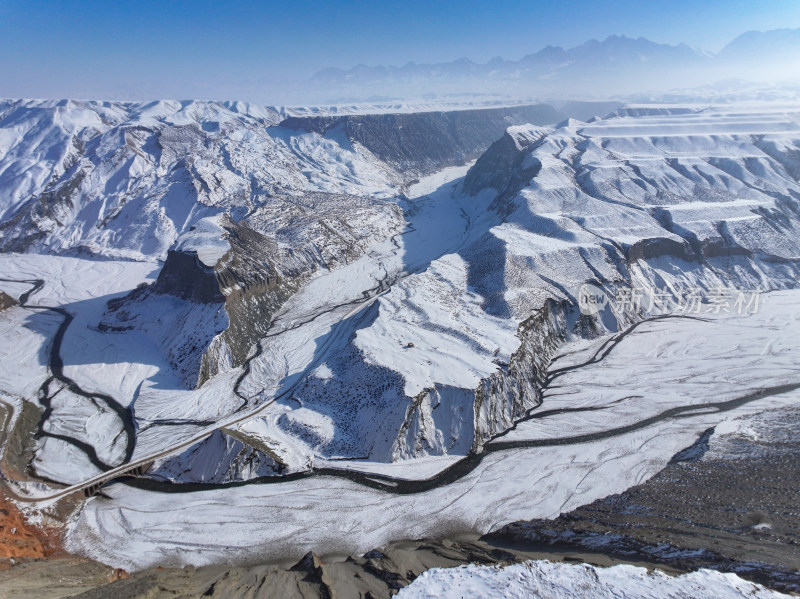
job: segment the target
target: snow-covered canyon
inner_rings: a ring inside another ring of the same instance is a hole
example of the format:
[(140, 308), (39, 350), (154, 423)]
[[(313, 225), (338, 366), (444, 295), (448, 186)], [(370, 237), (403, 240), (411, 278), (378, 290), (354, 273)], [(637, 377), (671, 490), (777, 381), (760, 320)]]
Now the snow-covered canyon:
[[(6, 102), (0, 104), (0, 272), (0, 290), (21, 302), (0, 312), (0, 375), (2, 400), (37, 425), (27, 445), (31, 466), (8, 484), (20, 499), (47, 504), (71, 485), (104, 484), (133, 465), (147, 470), (141, 478), (101, 486), (102, 496), (88, 499), (69, 529), (69, 549), (127, 568), (301, 555), (310, 550), (361, 551), (393, 539), (467, 531), (483, 533), (516, 519), (546, 518), (643, 481), (707, 428), (730, 416), (797, 401), (797, 281), (800, 263), (800, 105), (629, 105), (584, 123), (545, 105), (454, 112), (395, 115), (295, 116), (251, 105), (200, 103), (129, 104)], [(589, 282), (609, 300), (597, 311), (581, 310), (581, 288)]]

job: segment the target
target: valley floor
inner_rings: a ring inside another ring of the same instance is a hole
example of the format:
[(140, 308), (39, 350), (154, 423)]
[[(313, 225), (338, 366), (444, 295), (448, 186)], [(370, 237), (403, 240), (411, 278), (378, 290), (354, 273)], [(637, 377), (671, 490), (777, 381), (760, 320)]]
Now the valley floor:
[[(790, 509), (797, 473), (796, 414), (799, 380), (796, 365), (799, 291), (766, 293), (758, 312), (749, 316), (704, 314), (702, 319), (670, 318), (646, 321), (623, 334), (566, 346), (553, 363), (543, 405), (512, 431), (492, 441), (471, 470), (421, 493), (399, 494), (328, 476), (189, 492), (167, 493), (117, 483), (104, 488), (104, 495), (88, 500), (67, 534), (68, 550), (138, 573), (94, 595), (134, 597), (169, 578), (177, 585), (172, 597), (207, 591), (231, 569), (217, 565), (233, 559), (253, 563), (281, 561), (282, 566), (238, 567), (234, 578), (244, 585), (261, 580), (294, 588), (312, 572), (325, 574), (326, 585), (351, 580), (354, 572), (375, 572), (385, 593), (412, 580), (407, 573), (468, 562), (493, 563), (550, 557), (609, 565), (621, 561), (666, 565), (676, 571), (718, 566), (790, 591), (797, 587), (791, 531), (798, 530), (797, 514)], [(0, 576), (0, 583), (9, 594), (22, 583), (29, 593), (31, 576), (16, 576), (22, 571), (77, 578), (60, 596), (100, 584), (114, 575), (110, 568), (66, 560), (53, 565), (31, 561)], [(740, 459), (747, 451), (731, 452), (730, 438), (696, 461), (675, 462), (653, 478), (676, 452), (692, 444), (702, 432), (716, 426), (719, 433), (735, 433), (758, 448), (751, 459)], [(483, 542), (476, 538), (505, 524), (534, 518), (538, 523), (516, 525)], [(323, 562), (286, 570), (311, 550), (321, 552)], [(397, 543), (396, 538), (449, 538), (461, 540)], [(708, 484), (716, 485), (717, 504), (707, 501)], [(709, 506), (707, 511), (691, 503), (692, 491)], [(210, 595), (233, 596), (222, 582)], [(381, 546), (380, 552), (342, 561), (345, 555), (360, 554)], [(168, 565), (202, 567), (176, 570), (152, 570)], [(771, 415), (751, 425), (746, 424), (764, 411)], [(405, 469), (400, 462), (391, 474), (402, 477)], [(631, 535), (630, 518), (643, 520)], [(612, 495), (649, 480), (619, 498)], [(556, 522), (545, 520), (578, 508)], [(743, 512), (731, 515), (731, 505), (741, 505)], [(596, 544), (597, 535), (616, 542)], [(305, 596), (321, 587), (314, 581)], [(402, 570), (410, 559), (416, 566)]]
[[(360, 556), (310, 555), (298, 561), (236, 567), (213, 565), (201, 567), (146, 569), (110, 584), (119, 574), (95, 562), (66, 557), (45, 561), (28, 561), (0, 574), (0, 586), (8, 599), (36, 596), (45, 599), (68, 597), (122, 599), (141, 597), (260, 597), (354, 597), (359, 596), (388, 597), (431, 568), (451, 568), (464, 564), (500, 565), (526, 562), (507, 571), (478, 568), (433, 571), (417, 580), (401, 597), (441, 595), (457, 589), (471, 597), (496, 597), (499, 588), (528, 597), (536, 591), (547, 596), (576, 596), (580, 589), (593, 598), (623, 584), (629, 597), (654, 596), (666, 586), (690, 596), (779, 596), (752, 586), (746, 579), (785, 592), (798, 592), (800, 585), (796, 549), (800, 518), (795, 509), (798, 476), (800, 410), (771, 410), (732, 420), (675, 456), (668, 466), (642, 485), (579, 508), (556, 519), (514, 523), (479, 540), (473, 535), (456, 538), (393, 542)], [(676, 579), (645, 574), (645, 570), (606, 568), (621, 564), (661, 570), (675, 576), (702, 568), (739, 574), (744, 580), (707, 571)], [(593, 570), (579, 563), (594, 565), (596, 574), (585, 578)]]

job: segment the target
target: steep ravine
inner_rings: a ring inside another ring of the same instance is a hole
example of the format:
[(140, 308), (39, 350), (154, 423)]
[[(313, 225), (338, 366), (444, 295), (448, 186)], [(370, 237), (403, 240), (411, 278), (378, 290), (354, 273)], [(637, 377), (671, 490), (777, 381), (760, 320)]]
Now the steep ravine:
[[(226, 369), (241, 366), (255, 343), (269, 328), (273, 314), (299, 287), (311, 271), (310, 265), (296, 260), (293, 268), (284, 266), (287, 262), (275, 242), (262, 235), (245, 224), (225, 220), (225, 238), (231, 248), (212, 266), (205, 265), (194, 251), (171, 250), (155, 282), (109, 303), (101, 328), (122, 330), (136, 327), (146, 331), (161, 347), (173, 368), (181, 374), (187, 387), (201, 386), (207, 379)], [(184, 316), (178, 328), (165, 328), (152, 316), (160, 312), (166, 317)], [(170, 303), (162, 305), (164, 297), (173, 298)], [(187, 321), (198, 324), (192, 328)]]
[[(351, 141), (361, 145), (386, 163), (391, 165), (407, 177), (411, 174), (421, 176), (449, 166), (464, 164), (480, 156), (494, 140), (500, 138), (509, 126), (527, 124), (550, 125), (569, 116), (545, 103), (518, 107), (408, 114), (358, 115), (311, 117), (291, 117), (281, 122), (280, 126), (289, 129), (309, 131), (323, 134), (329, 131), (340, 131)], [(580, 110), (574, 106), (566, 106), (566, 110)]]

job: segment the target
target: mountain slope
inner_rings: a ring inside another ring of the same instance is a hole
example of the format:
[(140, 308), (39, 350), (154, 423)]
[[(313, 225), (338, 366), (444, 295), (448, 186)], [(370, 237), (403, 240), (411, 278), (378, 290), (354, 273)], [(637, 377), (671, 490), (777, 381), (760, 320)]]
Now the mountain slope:
[[(244, 430), (258, 430), (262, 439), (276, 439), (302, 463), (301, 455), (317, 461), (343, 458), (394, 461), (475, 451), (538, 404), (550, 357), (565, 340), (620, 330), (651, 312), (673, 310), (693, 292), (706, 303), (720, 289), (748, 292), (794, 286), (800, 267), (800, 183), (787, 167), (800, 141), (800, 126), (791, 112), (633, 106), (594, 123), (567, 121), (557, 128), (515, 127), (485, 153), (458, 185), (417, 200), (417, 211), (405, 211), (411, 226), (399, 239), (403, 249), (371, 250), (392, 286), (357, 315), (345, 318), (351, 307), (295, 330), (280, 330), (253, 361), (241, 388), (251, 397), (261, 397), (266, 384), (288, 398), (268, 414), (243, 425)], [(321, 276), (284, 306), (285, 314), (321, 314), (328, 297), (323, 290), (336, 288), (345, 306), (372, 281), (359, 275), (362, 265), (352, 264), (333, 277)], [(579, 287), (588, 280), (602, 287), (610, 297), (623, 296), (626, 289), (643, 294), (639, 302), (612, 306), (594, 316), (579, 313), (576, 307)], [(286, 352), (308, 338), (318, 339), (316, 346)], [(674, 296), (670, 307), (660, 306), (656, 292)], [(276, 371), (274, 364), (288, 358), (288, 369)], [(441, 238), (441, 249), (422, 250)], [(452, 238), (444, 224), (463, 232)]]

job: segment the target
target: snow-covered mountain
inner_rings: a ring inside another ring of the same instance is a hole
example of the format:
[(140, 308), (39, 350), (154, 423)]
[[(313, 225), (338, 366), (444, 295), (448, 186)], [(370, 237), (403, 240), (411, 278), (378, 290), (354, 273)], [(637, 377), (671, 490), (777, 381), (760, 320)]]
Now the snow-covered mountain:
[[(356, 259), (375, 243), (399, 232), (405, 224), (398, 202), (408, 184), (424, 174), (473, 160), (511, 124), (556, 122), (568, 114), (613, 108), (614, 104), (575, 103), (564, 106), (566, 113), (544, 104), (446, 112), (288, 117), (273, 109), (235, 103), (169, 102), (131, 104), (61, 101), (4, 101), (0, 106), (0, 213), (0, 249), (139, 260), (167, 260), (153, 288), (138, 291), (129, 301), (113, 303), (100, 326), (107, 331), (124, 331), (135, 327), (149, 332), (188, 385), (195, 386), (226, 367), (241, 365), (253, 345), (270, 326), (272, 314), (319, 268), (331, 269)], [(151, 314), (165, 312), (170, 322), (151, 320)]]
[(800, 29), (779, 29), (765, 32), (753, 31), (743, 33), (728, 44), (717, 54), (717, 59), (733, 62), (739, 62), (751, 66), (756, 63), (764, 67), (770, 67), (776, 63), (780, 64), (795, 62), (800, 54)]
[(409, 63), (400, 67), (358, 65), (349, 69), (329, 68), (318, 72), (310, 82), (312, 86), (345, 97), (362, 97), (398, 94), (403, 92), (449, 94), (477, 93), (501, 89), (511, 94), (532, 94), (542, 97), (608, 97), (648, 91), (661, 92), (680, 87), (693, 87), (730, 79), (762, 81), (783, 80), (800, 77), (797, 65), (800, 61), (799, 30), (784, 29), (765, 32), (749, 32), (738, 37), (716, 55), (681, 44), (675, 45), (655, 43), (647, 39), (613, 35), (601, 41), (594, 39), (573, 48), (550, 46), (516, 60), (507, 60), (497, 57), (485, 63), (476, 63), (466, 58), (447, 63), (425, 64)]
[[(46, 497), (41, 479), (90, 489), (134, 468), (145, 477), (113, 488), (106, 503), (91, 502), (74, 524), (71, 541), (82, 551), (108, 551), (119, 564), (147, 565), (148, 554), (202, 562), (221, 549), (199, 549), (201, 518), (220, 518), (220, 546), (244, 548), (235, 521), (271, 531), (263, 505), (290, 530), (306, 530), (296, 548), (324, 538), (331, 525), (310, 526), (304, 504), (348, 497), (312, 517), (342, 519), (338, 511), (391, 494), (393, 509), (373, 516), (382, 525), (356, 542), (376, 547), (387, 534), (427, 534), (410, 494), (423, 492), (441, 511), (484, 531), (503, 518), (474, 498), (460, 505), (444, 486), (459, 483), (459, 498), (475, 485), (499, 506), (521, 492), (502, 483), (489, 458), (472, 479), (465, 478), (500, 444), (524, 441), (557, 453), (573, 438), (599, 443), (595, 462), (563, 451), (539, 467), (576, 468), (573, 479), (546, 482), (556, 511), (586, 491), (583, 480), (619, 458), (631, 467), (618, 483), (630, 484), (659, 464), (657, 447), (612, 457), (615, 436), (631, 431), (660, 435), (664, 410), (687, 410), (676, 445), (710, 424), (718, 408), (702, 409), (710, 394), (746, 403), (762, 389), (788, 384), (796, 365), (787, 340), (793, 333), (792, 296), (779, 296), (765, 313), (733, 315), (739, 297), (796, 287), (800, 268), (800, 107), (788, 105), (532, 105), (479, 110), (394, 114), (293, 114), (248, 105), (187, 102), (143, 104), (7, 101), (0, 112), (1, 290), (19, 303), (1, 312), (3, 390), (38, 433), (19, 438), (29, 459), (15, 489), (23, 497)], [(670, 355), (675, 371), (649, 361), (634, 373), (624, 369), (637, 353), (599, 373), (591, 368), (639, 325), (662, 322), (706, 327), (708, 342), (679, 347), (689, 328), (656, 329), (653, 356)], [(561, 396), (552, 380), (583, 365), (590, 373)], [(589, 283), (610, 301), (593, 311), (581, 310), (581, 289)], [(181, 548), (171, 545), (175, 509), (185, 513)], [(732, 344), (740, 348), (723, 374), (715, 370)], [(525, 428), (535, 414), (569, 418)], [(765, 350), (771, 367), (760, 367)]]
[(280, 128), (281, 117), (275, 110), (250, 105), (191, 102), (160, 102), (149, 104), (118, 104), (87, 102), (5, 101), (0, 106), (0, 171), (2, 226), (2, 248), (7, 251), (37, 251), (67, 252), (132, 259), (163, 258), (181, 234), (190, 232), (197, 222), (228, 212), (236, 220), (256, 210), (264, 197), (295, 192), (358, 193), (382, 198), (392, 193), (393, 174), (362, 153), (338, 144), (332, 135), (324, 141), (314, 134)]
[[(589, 318), (574, 307), (579, 287), (589, 280), (613, 294), (631, 287), (711, 290), (718, 287), (772, 289), (795, 285), (800, 253), (798, 216), (800, 128), (795, 112), (780, 108), (715, 109), (691, 106), (627, 106), (600, 120), (552, 122), (560, 114), (548, 105), (445, 113), (280, 118), (275, 111), (228, 105), (162, 103), (150, 106), (20, 102), (7, 104), (3, 180), (8, 182), (2, 240), (4, 249), (164, 261), (153, 283), (110, 301), (96, 317), (96, 332), (118, 344), (129, 334), (146, 334), (188, 390), (221, 384), (223, 373), (238, 373), (232, 402), (257, 407), (279, 399), (275, 408), (231, 427), (156, 472), (180, 479), (195, 455), (208, 465), (218, 450), (217, 478), (229, 480), (220, 463), (245, 476), (229, 451), (245, 437), (280, 472), (321, 460), (366, 458), (383, 462), (475, 452), (538, 404), (549, 361), (564, 339), (614, 332), (641, 318), (643, 307), (631, 306)], [(163, 419), (164, 400), (155, 388), (137, 391), (137, 418)], [(494, 137), (499, 137), (470, 168), (454, 166), (474, 158)]]
[[(286, 411), (243, 425), (269, 438), (290, 433), (300, 454), (320, 458), (369, 456), (379, 462), (474, 451), (536, 406), (550, 356), (563, 338), (618, 330), (639, 317), (633, 307), (587, 319), (574, 309), (579, 287), (588, 280), (608, 288), (610, 295), (625, 287), (713, 290), (719, 288), (771, 289), (795, 285), (800, 254), (797, 202), (800, 191), (795, 173), (800, 125), (791, 113), (769, 111), (761, 113), (645, 106), (624, 108), (611, 117), (591, 124), (568, 120), (555, 128), (513, 127), (482, 156), (459, 183), (417, 203), (419, 212), (405, 215), (412, 226), (400, 237), (404, 256), (374, 250), (393, 285), (360, 320), (351, 324), (339, 350), (299, 358), (305, 366)], [(287, 346), (268, 347), (250, 365), (252, 376), (242, 382), (252, 396), (274, 373), (272, 366)], [(335, 274), (356, 288), (341, 297), (353, 297), (367, 285), (357, 286), (360, 266), (353, 265)], [(447, 252), (438, 248), (432, 235), (459, 239)], [(297, 299), (308, 309), (317, 299), (300, 291)], [(380, 387), (380, 398), (368, 392)], [(324, 277), (314, 282), (322, 289)]]
[[(380, 201), (397, 194), (402, 184), (428, 172), (474, 159), (511, 124), (553, 123), (569, 115), (545, 105), (416, 114), (285, 117), (273, 109), (237, 103), (177, 102), (134, 104), (63, 101), (4, 101), (0, 103), (0, 248), (6, 251), (44, 251), (136, 259), (163, 259), (181, 234), (194, 245), (206, 226), (189, 235), (198, 222), (227, 213), (236, 223), (245, 217), (273, 231), (285, 231), (280, 216), (292, 220), (292, 247), (296, 250), (314, 243), (315, 236), (329, 236), (319, 221), (321, 193), (373, 198), (372, 207), (360, 206), (384, 220)], [(335, 218), (331, 202), (325, 202), (326, 219)], [(371, 236), (375, 227), (369, 224), (360, 231)], [(598, 111), (614, 105), (597, 105)], [(306, 230), (303, 241), (296, 237)]]

